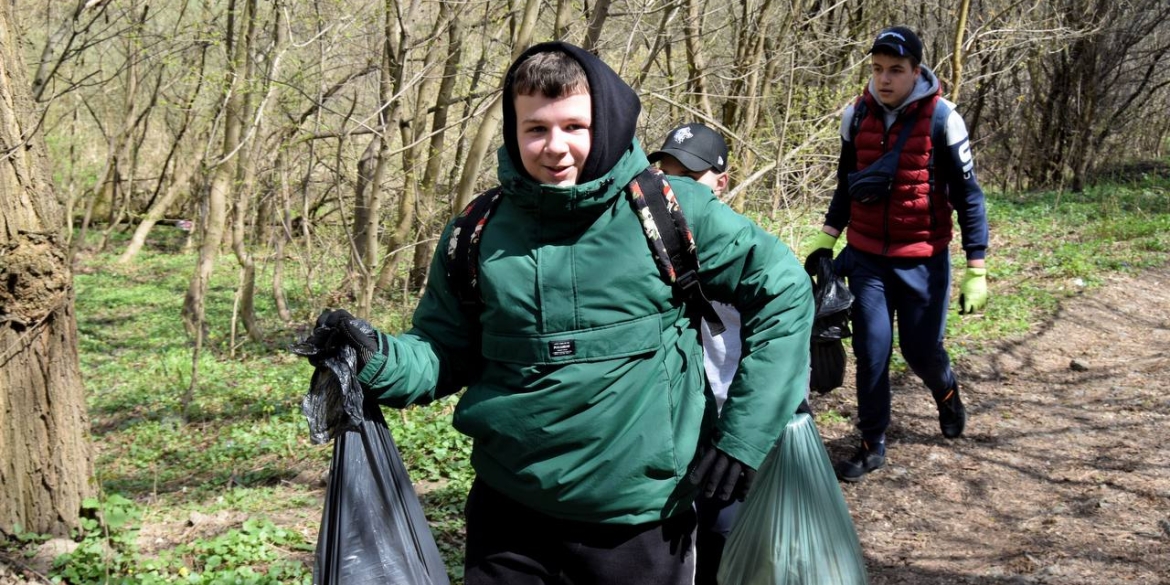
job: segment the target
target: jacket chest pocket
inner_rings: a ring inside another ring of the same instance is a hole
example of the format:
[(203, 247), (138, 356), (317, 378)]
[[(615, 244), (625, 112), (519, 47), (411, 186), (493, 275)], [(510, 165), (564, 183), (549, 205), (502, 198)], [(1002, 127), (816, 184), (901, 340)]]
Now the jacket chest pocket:
[(483, 332), (482, 355), (489, 360), (532, 365), (547, 365), (592, 362), (631, 357), (655, 352), (662, 347), (662, 328), (660, 315), (655, 314), (614, 324), (583, 329), (545, 334), (517, 335)]

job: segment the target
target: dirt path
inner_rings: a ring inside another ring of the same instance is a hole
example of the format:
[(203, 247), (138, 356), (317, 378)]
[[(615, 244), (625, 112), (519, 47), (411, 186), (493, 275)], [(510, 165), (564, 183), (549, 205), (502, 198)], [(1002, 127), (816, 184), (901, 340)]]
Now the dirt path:
[[(934, 406), (926, 389), (912, 376), (896, 382), (888, 465), (859, 484), (843, 486), (866, 554), (872, 584), (886, 584), (1170, 584), (1170, 334), (1170, 267), (1136, 278), (1116, 276), (1100, 288), (1066, 301), (1052, 321), (1040, 324), (1031, 335), (955, 364), (964, 382), (970, 418), (964, 437), (952, 443), (940, 437)], [(854, 447), (851, 423), (821, 424), (821, 430), (833, 459), (850, 455)], [(815, 399), (815, 409), (835, 408), (852, 416), (855, 407), (851, 386)]]

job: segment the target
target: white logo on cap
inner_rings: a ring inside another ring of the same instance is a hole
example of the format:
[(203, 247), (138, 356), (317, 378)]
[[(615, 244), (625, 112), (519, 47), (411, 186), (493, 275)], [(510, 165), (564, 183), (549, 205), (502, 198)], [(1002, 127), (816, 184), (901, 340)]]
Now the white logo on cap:
[(908, 41), (904, 36), (896, 32), (886, 32), (881, 34), (878, 38), (880, 40), (886, 37), (891, 36), (895, 37), (904, 42)]
[(718, 156), (717, 159), (717, 165), (722, 166), (724, 163), (724, 161), (721, 156)]
[(682, 144), (686, 140), (694, 136), (688, 127), (683, 127), (678, 130), (674, 134), (673, 138), (676, 143)]

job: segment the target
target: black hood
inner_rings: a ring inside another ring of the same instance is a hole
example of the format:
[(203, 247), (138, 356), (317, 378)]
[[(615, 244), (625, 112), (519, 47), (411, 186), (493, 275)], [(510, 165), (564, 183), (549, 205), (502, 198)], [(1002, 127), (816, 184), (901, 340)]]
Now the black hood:
[(523, 167), (516, 134), (517, 124), (515, 106), (512, 94), (515, 72), (519, 64), (533, 54), (551, 51), (559, 51), (567, 54), (579, 63), (584, 71), (590, 87), (592, 117), (590, 151), (577, 182), (583, 183), (602, 177), (612, 169), (633, 144), (637, 120), (641, 105), (636, 92), (607, 65), (596, 56), (576, 46), (562, 42), (548, 42), (532, 46), (513, 62), (507, 73), (503, 89), (503, 127), (505, 148), (517, 172), (531, 179)]

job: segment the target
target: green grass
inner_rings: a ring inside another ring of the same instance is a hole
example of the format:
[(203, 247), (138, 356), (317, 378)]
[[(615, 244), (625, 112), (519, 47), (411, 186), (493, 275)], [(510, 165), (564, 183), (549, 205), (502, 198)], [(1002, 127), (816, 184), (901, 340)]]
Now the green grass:
[[(1053, 316), (1063, 300), (1098, 287), (1108, 273), (1131, 273), (1166, 263), (1166, 251), (1170, 246), (1170, 179), (1143, 177), (1130, 183), (1093, 186), (1080, 193), (988, 193), (988, 206), (992, 237), (987, 259), (990, 276), (990, 303), (981, 315), (959, 316), (954, 311), (948, 323), (948, 337), (960, 352), (985, 350), (989, 343), (1025, 334)], [(955, 256), (956, 278), (961, 274), (962, 256)]]
[[(145, 555), (132, 537), (114, 547), (107, 532), (90, 530), (76, 536), (89, 545), (60, 563), (54, 574), (71, 582), (85, 582), (109, 571), (125, 583), (183, 582), (308, 583), (312, 550), (322, 506), (321, 493), (297, 477), (321, 478), (328, 470), (332, 445), (311, 446), (301, 404), (313, 367), (285, 349), (303, 335), (316, 312), (337, 296), (329, 287), (343, 279), (342, 267), (322, 263), (312, 284), (292, 279), (284, 290), (301, 323), (280, 323), (271, 296), (257, 296), (257, 315), (266, 336), (262, 342), (245, 341), (240, 324), (233, 359), (229, 324), (238, 272), (233, 256), (220, 257), (207, 301), (208, 337), (199, 364), (199, 383), (186, 410), (182, 406), (191, 378), (193, 344), (185, 333), (179, 314), (196, 257), (174, 252), (177, 230), (160, 226), (156, 239), (130, 266), (116, 264), (118, 249), (85, 257), (75, 277), (81, 364), (85, 379), (98, 478), (104, 499), (134, 510), (134, 521), (181, 525), (186, 515), (231, 510), (245, 514), (218, 534), (174, 543)], [(470, 442), (450, 426), (451, 400), (387, 414), (388, 423), (413, 478), (433, 487), (423, 498), (439, 540), (458, 574), (462, 544), (461, 502), (470, 482)], [(373, 323), (389, 330), (401, 328), (413, 299), (391, 298), (379, 307)], [(258, 277), (260, 285), (271, 282), (271, 266), (264, 265)], [(298, 276), (291, 264), (285, 277)]]
[[(160, 226), (142, 255), (128, 267), (114, 263), (124, 238), (116, 239), (111, 253), (83, 255), (75, 277), (80, 353), (87, 393), (101, 496), (87, 503), (87, 522), (76, 536), (83, 548), (60, 561), (51, 575), (72, 582), (162, 583), (308, 583), (323, 494), (315, 482), (328, 468), (331, 446), (311, 446), (300, 406), (312, 367), (284, 349), (299, 338), (321, 307), (342, 304), (333, 289), (343, 276), (339, 250), (323, 249), (311, 274), (305, 261), (289, 263), (285, 293), (298, 322), (281, 323), (269, 294), (257, 296), (257, 313), (266, 338), (260, 342), (245, 341), (240, 332), (233, 349), (229, 326), (238, 273), (233, 256), (220, 257), (207, 304), (209, 335), (199, 365), (199, 383), (187, 412), (181, 408), (191, 377), (191, 347), (178, 314), (196, 259), (179, 251), (178, 230)], [(983, 315), (950, 315), (948, 346), (956, 357), (992, 350), (996, 342), (1025, 335), (1053, 317), (1064, 300), (1100, 285), (1109, 273), (1133, 273), (1164, 262), (1170, 245), (1170, 180), (1143, 176), (1128, 183), (1094, 187), (1082, 193), (988, 193), (993, 245), (989, 251), (991, 301)], [(414, 480), (423, 486), (421, 500), (453, 579), (460, 581), (463, 539), (462, 505), (472, 478), (469, 441), (450, 427), (453, 399), (425, 407), (386, 412), (388, 424)], [(786, 213), (786, 225), (765, 225), (795, 246), (819, 227), (820, 210)], [(415, 300), (396, 294), (375, 310), (374, 323), (390, 332), (403, 328)], [(185, 536), (190, 515), (226, 513), (235, 515), (216, 531)], [(259, 290), (271, 286), (271, 263), (260, 258)], [(140, 530), (162, 526), (172, 533), (141, 540)], [(957, 276), (963, 265), (955, 244)]]

